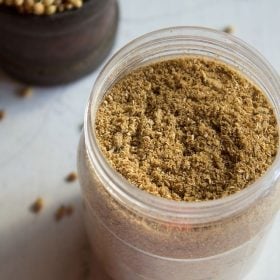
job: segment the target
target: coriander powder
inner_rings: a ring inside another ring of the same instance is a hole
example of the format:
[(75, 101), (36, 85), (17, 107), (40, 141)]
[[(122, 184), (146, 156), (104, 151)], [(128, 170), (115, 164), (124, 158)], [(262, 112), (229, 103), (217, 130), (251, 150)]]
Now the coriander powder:
[(195, 57), (186, 57), (157, 62), (137, 69), (124, 76), (109, 89), (98, 110), (96, 122), (96, 132), (101, 149), (111, 166), (138, 188), (158, 196), (179, 201), (198, 201), (218, 199), (239, 192), (260, 177), (272, 163), (275, 157), (278, 145), (278, 132), (276, 119), (272, 107), (262, 92), (252, 82), (232, 68), (218, 61)]

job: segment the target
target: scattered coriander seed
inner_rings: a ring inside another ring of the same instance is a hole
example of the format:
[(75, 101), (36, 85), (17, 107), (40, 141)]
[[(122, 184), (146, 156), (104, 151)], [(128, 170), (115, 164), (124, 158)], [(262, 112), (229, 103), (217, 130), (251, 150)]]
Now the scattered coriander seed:
[(56, 210), (55, 215), (55, 219), (56, 221), (60, 221), (65, 215), (66, 213), (66, 209), (64, 205), (62, 205)]
[(77, 173), (76, 172), (73, 172), (69, 173), (65, 179), (67, 182), (73, 182), (77, 180)]
[(0, 110), (0, 121), (4, 119), (5, 115), (6, 115), (4, 110)]
[(30, 97), (32, 95), (33, 91), (34, 90), (30, 87), (23, 87), (25, 88), (21, 88), (18, 93), (18, 96), (24, 98)]
[(234, 27), (231, 25), (228, 26), (223, 29), (224, 32), (229, 34), (233, 34), (235, 31)]
[(40, 198), (37, 198), (33, 204), (31, 206), (31, 211), (34, 213), (39, 213), (42, 209), (44, 205), (44, 201), (43, 198), (39, 197)]

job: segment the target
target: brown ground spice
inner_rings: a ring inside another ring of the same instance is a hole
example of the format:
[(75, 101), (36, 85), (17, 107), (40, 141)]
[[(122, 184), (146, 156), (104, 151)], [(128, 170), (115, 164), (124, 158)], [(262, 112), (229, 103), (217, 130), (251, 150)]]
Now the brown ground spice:
[(232, 34), (236, 31), (235, 30), (234, 26), (230, 25), (227, 26), (222, 30), (226, 33)]
[(220, 62), (204, 58), (186, 57), (158, 62), (138, 69), (128, 74), (113, 85), (106, 95), (98, 110), (96, 122), (96, 133), (102, 151), (109, 162), (114, 168), (134, 185), (152, 194), (173, 200), (196, 201), (217, 199), (237, 192), (243, 189), (263, 174), (274, 160), (277, 151), (278, 141), (278, 132), (276, 119), (271, 106), (262, 92), (246, 78), (235, 70)]

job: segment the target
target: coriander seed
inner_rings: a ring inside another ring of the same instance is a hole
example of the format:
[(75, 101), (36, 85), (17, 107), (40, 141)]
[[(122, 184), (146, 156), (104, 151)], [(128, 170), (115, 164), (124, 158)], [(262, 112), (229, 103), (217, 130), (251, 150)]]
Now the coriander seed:
[(4, 119), (6, 114), (4, 110), (0, 110), (0, 121)]
[(20, 6), (23, 5), (24, 1), (25, 0), (14, 0), (14, 2), (16, 6)]
[(235, 32), (235, 28), (231, 25), (230, 25), (226, 27), (225, 27), (223, 31), (226, 32), (224, 33), (233, 34)]
[(36, 3), (34, 6), (34, 14), (39, 15), (40, 15), (44, 14), (45, 10), (45, 7), (42, 3), (38, 2), (40, 3)]
[(25, 87), (21, 89), (18, 91), (18, 96), (22, 98), (24, 98), (31, 97), (33, 93), (33, 91), (32, 87)]
[(62, 205), (56, 210), (55, 215), (55, 220), (57, 221), (61, 221), (59, 220), (63, 219), (66, 214), (66, 209), (64, 205)]
[(49, 5), (51, 6), (47, 6), (46, 9), (46, 14), (49, 15), (55, 14), (55, 13), (57, 9), (58, 8), (54, 5)]
[(52, 5), (54, 2), (54, 0), (43, 0), (42, 3), (46, 6), (44, 7)]
[(66, 181), (70, 183), (71, 182), (73, 182), (77, 180), (77, 173), (76, 172), (73, 172), (69, 173), (65, 179)]
[(40, 198), (37, 198), (35, 202), (32, 204), (31, 209), (32, 212), (37, 213), (41, 212), (41, 210), (42, 210), (44, 206), (44, 202), (43, 198), (39, 197)]

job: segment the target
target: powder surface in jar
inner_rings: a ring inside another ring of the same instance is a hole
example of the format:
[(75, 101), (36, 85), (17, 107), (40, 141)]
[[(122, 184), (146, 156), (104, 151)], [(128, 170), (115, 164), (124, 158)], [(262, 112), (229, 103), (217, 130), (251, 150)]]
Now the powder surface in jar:
[(97, 112), (95, 128), (100, 148), (111, 166), (130, 182), (139, 188), (155, 195), (174, 200), (193, 201), (213, 200), (235, 193), (243, 189), (262, 175), (272, 163), (277, 153), (278, 141), (278, 133), (277, 122), (272, 108), (265, 96), (255, 85), (244, 76), (232, 68), (218, 61), (196, 57), (186, 57), (162, 61), (135, 70), (120, 79), (108, 90)]

